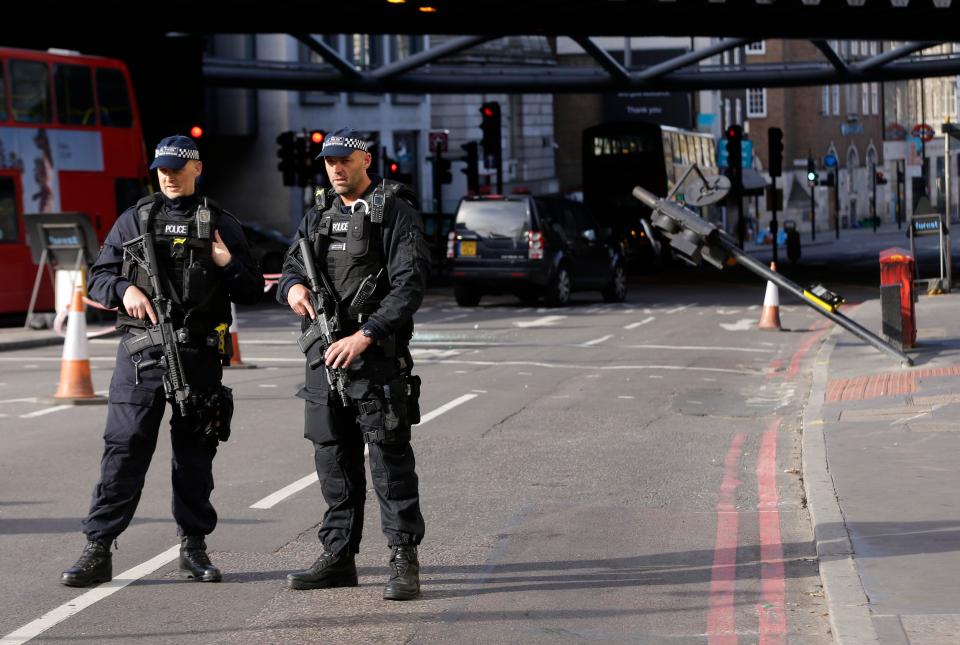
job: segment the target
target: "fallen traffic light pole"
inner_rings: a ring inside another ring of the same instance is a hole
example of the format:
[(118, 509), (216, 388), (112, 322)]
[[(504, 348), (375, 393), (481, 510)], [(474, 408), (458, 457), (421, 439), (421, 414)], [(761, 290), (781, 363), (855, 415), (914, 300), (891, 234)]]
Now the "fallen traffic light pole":
[[(820, 297), (773, 271), (742, 251), (726, 233), (677, 202), (660, 198), (637, 185), (632, 192), (633, 196), (652, 209), (651, 223), (669, 238), (671, 247), (686, 261), (696, 266), (703, 260), (722, 270), (728, 258), (736, 259), (736, 263), (797, 296), (800, 300), (822, 315), (873, 346), (909, 366), (914, 364), (907, 355), (837, 310), (840, 299), (833, 299), (826, 295)], [(718, 193), (717, 201), (724, 196)], [(823, 289), (824, 294), (830, 293)]]

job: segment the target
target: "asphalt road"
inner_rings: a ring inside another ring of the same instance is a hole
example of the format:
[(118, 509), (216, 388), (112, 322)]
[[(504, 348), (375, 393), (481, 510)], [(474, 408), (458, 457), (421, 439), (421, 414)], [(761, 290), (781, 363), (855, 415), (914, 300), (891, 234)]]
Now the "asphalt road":
[[(32, 642), (191, 643), (829, 643), (830, 639), (800, 475), (799, 420), (809, 387), (809, 369), (824, 323), (802, 305), (785, 304), (780, 313), (788, 332), (756, 332), (764, 286), (727, 284), (657, 286), (634, 284), (626, 304), (604, 305), (595, 293), (576, 294), (572, 307), (535, 309), (508, 298), (488, 298), (476, 309), (458, 309), (448, 293), (431, 293), (418, 315), (414, 354), (424, 385), (421, 406), (428, 420), (413, 430), (427, 534), (421, 551), (423, 598), (401, 604), (380, 599), (388, 555), (372, 491), (368, 496), (364, 546), (359, 559), (360, 588), (293, 592), (284, 587), (286, 573), (308, 566), (320, 552), (315, 532), (324, 506), (316, 483), (283, 498), (252, 505), (312, 474), (312, 449), (302, 437), (302, 402), (292, 396), (304, 376), (294, 317), (282, 308), (263, 306), (240, 313), (243, 359), (258, 369), (228, 371), (225, 380), (238, 399), (234, 431), (215, 461), (218, 529), (208, 540), (212, 558), (225, 572), (222, 584), (185, 582), (176, 576), (174, 524), (170, 516), (169, 439), (160, 440), (136, 518), (114, 553), (114, 576), (138, 567), (127, 587), (117, 580), (92, 592), (60, 586), (59, 573), (76, 559), (84, 543), (78, 526), (97, 478), (105, 405), (63, 408), (39, 399), (53, 394), (59, 371), (59, 347), (0, 353), (0, 595), (0, 636), (40, 631)], [(114, 361), (116, 339), (90, 345), (95, 389), (106, 391)]]

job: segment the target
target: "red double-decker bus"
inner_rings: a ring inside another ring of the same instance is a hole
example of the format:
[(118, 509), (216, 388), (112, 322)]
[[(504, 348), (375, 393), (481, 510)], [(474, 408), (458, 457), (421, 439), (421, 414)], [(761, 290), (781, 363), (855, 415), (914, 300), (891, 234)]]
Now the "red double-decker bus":
[[(27, 242), (24, 213), (81, 212), (88, 216), (101, 244), (120, 212), (148, 192), (150, 178), (140, 119), (126, 65), (122, 61), (57, 50), (41, 51), (0, 48), (0, 277), (0, 315), (27, 311), (37, 271)], [(45, 275), (35, 309), (51, 311), (54, 299), (53, 286)]]

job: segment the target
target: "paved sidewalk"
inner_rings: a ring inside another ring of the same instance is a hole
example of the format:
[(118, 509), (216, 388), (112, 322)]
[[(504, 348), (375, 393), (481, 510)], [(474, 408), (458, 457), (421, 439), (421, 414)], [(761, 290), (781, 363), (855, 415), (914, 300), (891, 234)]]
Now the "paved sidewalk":
[[(830, 334), (816, 358), (812, 396), (804, 416), (804, 478), (814, 524), (823, 580), (835, 635), (839, 643), (879, 643), (901, 645), (953, 645), (960, 642), (960, 294), (921, 296), (916, 308), (918, 323), (918, 347), (908, 351), (916, 365), (907, 369), (838, 327)], [(880, 328), (879, 300), (870, 300), (847, 314), (872, 331)]]

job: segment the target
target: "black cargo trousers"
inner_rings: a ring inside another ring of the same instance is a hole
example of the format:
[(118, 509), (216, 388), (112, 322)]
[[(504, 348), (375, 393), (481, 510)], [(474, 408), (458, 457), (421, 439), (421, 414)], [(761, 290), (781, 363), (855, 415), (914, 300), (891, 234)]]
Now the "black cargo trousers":
[[(157, 442), (161, 423), (167, 403), (162, 380), (163, 370), (159, 367), (143, 369), (137, 384), (133, 362), (122, 342), (134, 335), (128, 332), (121, 340), (110, 388), (100, 479), (93, 492), (91, 506), (82, 528), (88, 539), (111, 541), (126, 529), (134, 515)], [(180, 535), (206, 535), (214, 531), (218, 515), (209, 500), (214, 487), (212, 463), (217, 451), (217, 438), (204, 438), (197, 429), (198, 421), (194, 416), (183, 418), (177, 406), (173, 406), (170, 422), (172, 450), (172, 511)], [(220, 385), (222, 376), (221, 360), (216, 348), (181, 346), (180, 351), (187, 380), (193, 392), (212, 390)], [(152, 347), (140, 353), (144, 361), (159, 358), (162, 348)]]
[(410, 444), (411, 428), (408, 418), (405, 383), (395, 359), (380, 357), (377, 347), (372, 347), (350, 365), (347, 391), (352, 404), (344, 407), (331, 398), (325, 385), (322, 366), (308, 372), (307, 384), (297, 395), (305, 400), (305, 437), (313, 442), (316, 469), (327, 508), (318, 535), (327, 552), (338, 553), (348, 549), (358, 554), (362, 535), (366, 494), (366, 480), (364, 464), (364, 444), (368, 445), (372, 481), (381, 511), (381, 526), (390, 546), (420, 544), (426, 529), (420, 508), (414, 453)]

